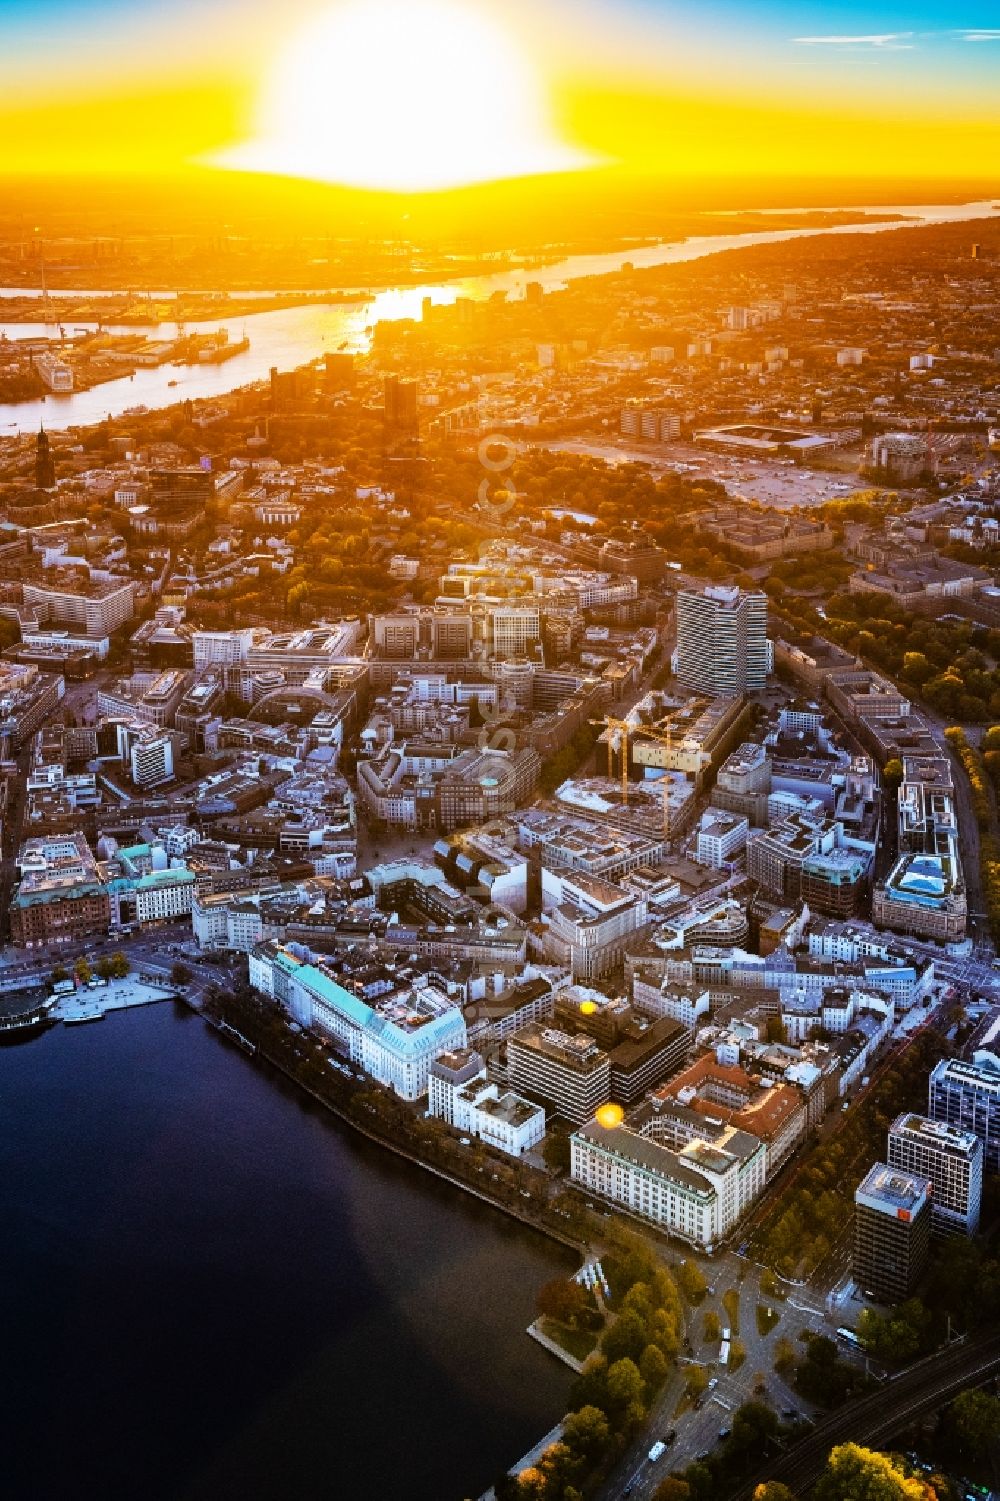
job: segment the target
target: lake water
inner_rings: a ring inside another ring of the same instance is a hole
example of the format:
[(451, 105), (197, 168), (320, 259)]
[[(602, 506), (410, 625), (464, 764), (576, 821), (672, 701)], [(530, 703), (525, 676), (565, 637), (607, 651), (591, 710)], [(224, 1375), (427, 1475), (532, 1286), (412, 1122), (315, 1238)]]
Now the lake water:
[(200, 1018), (167, 1004), (119, 1014), (89, 1027), (57, 1028), (25, 1044), (0, 1049), (0, 1276), (2, 1492), (8, 1501), (326, 1501), (454, 1501), (476, 1496), (561, 1416), (572, 1375), (524, 1335), (540, 1283), (575, 1266), (570, 1254), (345, 1130), (278, 1076), (269, 1075), (208, 1030)]
[[(185, 399), (211, 398), (267, 377), (272, 366), (287, 370), (342, 347), (358, 351), (368, 348), (369, 330), (377, 321), (420, 317), (424, 296), (436, 304), (448, 304), (463, 296), (481, 300), (501, 289), (517, 297), (528, 281), (538, 281), (550, 291), (578, 278), (615, 271), (627, 260), (638, 268), (691, 261), (728, 250), (824, 234), (879, 233), (905, 226), (875, 222), (822, 228), (784, 229), (697, 237), (608, 253), (574, 256), (540, 269), (506, 271), (465, 280), (381, 291), (356, 303), (304, 307), (252, 314), (242, 318), (185, 324), (187, 332), (225, 327), (234, 342), (246, 332), (252, 347), (224, 364), (149, 369), (83, 392), (0, 406), (0, 436), (20, 431), (36, 431), (43, 422), (50, 431), (91, 424), (141, 405), (155, 410)], [(964, 221), (995, 215), (993, 203), (985, 201), (962, 204), (869, 206), (868, 214), (906, 214), (909, 226)], [(54, 337), (59, 329), (43, 324), (0, 323), (0, 338)], [(164, 324), (157, 330), (122, 329), (170, 339), (176, 332), (176, 325)], [(41, 289), (15, 289), (21, 295)]]

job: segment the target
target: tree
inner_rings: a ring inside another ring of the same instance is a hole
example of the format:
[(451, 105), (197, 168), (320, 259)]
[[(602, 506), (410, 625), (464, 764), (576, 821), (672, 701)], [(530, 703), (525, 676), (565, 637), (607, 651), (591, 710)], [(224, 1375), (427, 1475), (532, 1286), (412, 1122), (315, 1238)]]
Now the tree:
[(571, 1155), (569, 1137), (567, 1133), (551, 1127), (546, 1133), (543, 1144), (543, 1157), (548, 1168), (555, 1172), (565, 1172), (569, 1170), (571, 1161)]
[(960, 1450), (977, 1458), (985, 1457), (1000, 1436), (1000, 1400), (985, 1392), (973, 1389), (961, 1392), (950, 1405), (946, 1413), (946, 1426), (956, 1445)]
[(669, 1367), (666, 1358), (657, 1345), (653, 1344), (648, 1344), (643, 1351), (639, 1363), (640, 1372), (649, 1394), (655, 1393), (664, 1383), (668, 1375)]
[(567, 1324), (574, 1324), (588, 1312), (590, 1306), (588, 1295), (583, 1287), (574, 1280), (556, 1278), (546, 1283), (540, 1288), (536, 1298), (536, 1306), (540, 1315)]
[(642, 1378), (638, 1367), (634, 1361), (628, 1358), (621, 1358), (608, 1366), (606, 1384), (608, 1397), (613, 1409), (625, 1413), (637, 1409), (640, 1413), (644, 1412), (644, 1391)]
[(645, 1321), (635, 1309), (623, 1309), (616, 1320), (607, 1329), (601, 1341), (601, 1347), (611, 1364), (625, 1357), (637, 1362), (648, 1343), (647, 1325)]
[(863, 1347), (878, 1358), (887, 1362), (900, 1364), (910, 1360), (919, 1353), (930, 1329), (930, 1314), (919, 1299), (911, 1299), (900, 1305), (889, 1315), (883, 1318), (869, 1309), (863, 1310), (858, 1319), (857, 1333)]
[(900, 759), (894, 757), (887, 761), (882, 772), (882, 783), (888, 795), (896, 796), (904, 776), (904, 768)]
[(783, 1295), (778, 1279), (769, 1268), (765, 1267), (761, 1272), (760, 1281), (760, 1290), (763, 1295), (771, 1297), (779, 1297)]
[(923, 1480), (909, 1478), (889, 1456), (851, 1443), (833, 1448), (829, 1457), (826, 1468), (813, 1493), (814, 1501), (935, 1501), (933, 1494)]
[(187, 985), (191, 978), (191, 970), (182, 962), (178, 961), (173, 964), (170, 976), (172, 983), (177, 986), (183, 986)]
[(528, 1496), (538, 1495), (541, 1501), (553, 1501), (566, 1497), (568, 1484), (579, 1468), (579, 1460), (564, 1442), (557, 1441), (546, 1448), (534, 1468), (542, 1483), (535, 1491), (524, 1487), (524, 1471), (519, 1479)]
[(761, 1451), (766, 1441), (778, 1433), (778, 1417), (766, 1402), (751, 1400), (741, 1404), (732, 1417), (731, 1445), (734, 1449), (757, 1453)]
[(60, 983), (69, 978), (69, 973), (63, 965), (57, 964), (52, 970), (50, 976), (51, 983), (55, 984)]
[(796, 1352), (791, 1340), (786, 1336), (782, 1336), (777, 1341), (774, 1352), (774, 1369), (782, 1374), (786, 1374), (793, 1370), (796, 1364)]
[(608, 1362), (602, 1354), (595, 1353), (586, 1360), (581, 1373), (571, 1387), (569, 1402), (571, 1409), (578, 1410), (586, 1406), (594, 1406), (603, 1411), (608, 1411), (607, 1380)]
[(704, 1314), (704, 1338), (708, 1341), (716, 1341), (720, 1339), (721, 1335), (721, 1322), (717, 1312), (710, 1310)]
[(699, 1267), (689, 1258), (679, 1266), (676, 1273), (677, 1279), (685, 1296), (690, 1303), (696, 1304), (702, 1301), (707, 1291), (707, 1282)]
[(120, 951), (116, 951), (111, 957), (110, 961), (111, 971), (111, 977), (120, 979), (127, 978), (130, 972), (130, 964), (128, 959), (124, 953)]
[(610, 1429), (605, 1414), (598, 1408), (592, 1405), (586, 1405), (568, 1414), (563, 1425), (563, 1443), (589, 1467), (594, 1467), (602, 1460), (608, 1449), (610, 1441)]
[(694, 1364), (687, 1367), (685, 1373), (685, 1384), (688, 1395), (692, 1400), (697, 1401), (706, 1390), (709, 1378), (706, 1368), (702, 1365)]
[(753, 1501), (796, 1501), (794, 1494), (790, 1489), (780, 1482), (769, 1481), (755, 1487)]
[(687, 1482), (678, 1476), (668, 1476), (659, 1485), (653, 1496), (653, 1501), (690, 1501), (691, 1490)]
[(86, 958), (82, 956), (75, 961), (74, 968), (74, 973), (78, 981), (82, 984), (87, 984), (92, 977), (92, 970)]

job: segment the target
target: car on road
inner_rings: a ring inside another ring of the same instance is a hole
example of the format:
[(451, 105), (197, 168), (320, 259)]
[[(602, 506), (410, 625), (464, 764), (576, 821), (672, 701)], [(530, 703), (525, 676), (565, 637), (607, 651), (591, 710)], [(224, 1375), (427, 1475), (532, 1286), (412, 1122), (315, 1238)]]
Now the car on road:
[(671, 1446), (675, 1443), (677, 1436), (676, 1430), (671, 1430), (666, 1434), (664, 1436), (662, 1442), (667, 1447)]
[(651, 1463), (656, 1463), (661, 1457), (666, 1449), (666, 1445), (662, 1440), (658, 1440), (653, 1444), (648, 1453), (648, 1458)]

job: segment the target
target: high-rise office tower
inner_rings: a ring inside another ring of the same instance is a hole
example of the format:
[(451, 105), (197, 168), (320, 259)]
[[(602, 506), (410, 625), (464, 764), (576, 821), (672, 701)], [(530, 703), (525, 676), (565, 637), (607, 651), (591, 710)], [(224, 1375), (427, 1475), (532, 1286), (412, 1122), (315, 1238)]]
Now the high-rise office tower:
[(1000, 1070), (985, 1063), (969, 1062), (959, 1059), (941, 1059), (930, 1074), (928, 1112), (930, 1118), (973, 1133), (983, 1143), (984, 1167), (987, 1172), (1000, 1172)]
[(929, 1178), (891, 1167), (885, 1163), (875, 1163), (855, 1192), (855, 1228), (853, 1270), (854, 1279), (863, 1292), (887, 1303), (903, 1301), (912, 1294), (927, 1265), (930, 1233), (930, 1206), (933, 1190)]
[(735, 696), (744, 692), (760, 691), (765, 687), (768, 661), (767, 624), (767, 597), (761, 592), (745, 592), (733, 586), (709, 586), (700, 591), (684, 590), (677, 595), (677, 678), (689, 689), (712, 696)]
[(418, 412), (417, 403), (418, 387), (415, 381), (404, 380), (395, 375), (387, 376), (384, 383), (384, 412), (386, 427), (405, 432), (416, 432), (418, 425)]
[(888, 1165), (929, 1178), (932, 1184), (931, 1227), (934, 1233), (974, 1235), (978, 1229), (982, 1194), (983, 1145), (973, 1133), (908, 1111), (893, 1122), (888, 1135)]

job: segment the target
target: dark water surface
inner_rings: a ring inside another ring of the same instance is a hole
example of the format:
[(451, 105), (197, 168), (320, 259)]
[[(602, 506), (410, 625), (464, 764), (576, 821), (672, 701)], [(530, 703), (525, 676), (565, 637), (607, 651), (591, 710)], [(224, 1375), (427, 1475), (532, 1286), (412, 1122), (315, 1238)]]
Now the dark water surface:
[(539, 1284), (574, 1263), (565, 1252), (354, 1136), (207, 1030), (200, 1018), (162, 1004), (76, 1028), (59, 1027), (22, 1046), (0, 1048), (0, 1488), (5, 1501), (355, 1501), (454, 1501), (478, 1493), (561, 1416), (571, 1375), (524, 1335)]

